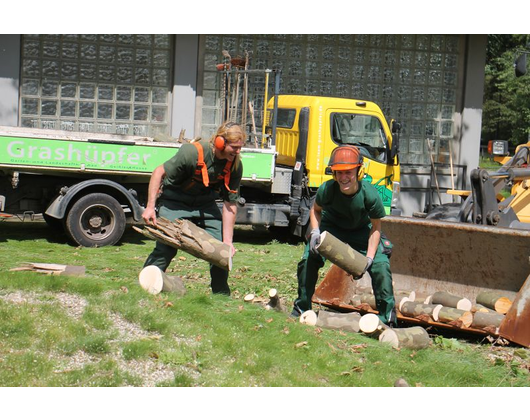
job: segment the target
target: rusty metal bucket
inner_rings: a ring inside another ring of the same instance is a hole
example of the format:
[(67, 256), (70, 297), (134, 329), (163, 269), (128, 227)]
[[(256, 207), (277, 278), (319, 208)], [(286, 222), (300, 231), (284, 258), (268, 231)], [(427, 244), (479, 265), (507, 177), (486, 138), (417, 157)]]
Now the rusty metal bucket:
[[(446, 291), (469, 299), (474, 303), (480, 291), (493, 290), (501, 291), (511, 298), (513, 303), (499, 329), (499, 336), (524, 346), (530, 346), (530, 254), (530, 231), (457, 223), (391, 216), (383, 219), (383, 230), (394, 245), (391, 263), (395, 290), (408, 290), (415, 291), (417, 295), (429, 295), (439, 291)], [(344, 311), (354, 310), (348, 300), (355, 285), (348, 274), (333, 266), (315, 292), (312, 301)]]

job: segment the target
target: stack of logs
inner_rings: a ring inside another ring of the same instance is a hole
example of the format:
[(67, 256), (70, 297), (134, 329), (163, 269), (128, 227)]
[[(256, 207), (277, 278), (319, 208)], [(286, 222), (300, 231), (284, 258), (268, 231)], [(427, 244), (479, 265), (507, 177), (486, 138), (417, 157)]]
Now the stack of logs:
[[(426, 297), (417, 297), (415, 292), (403, 291), (396, 291), (395, 296), (398, 319), (434, 326), (449, 326), (453, 328), (471, 331), (478, 331), (493, 335), (498, 335), (499, 327), (512, 304), (512, 298), (509, 294), (496, 291), (483, 291), (478, 294), (475, 303), (466, 298), (441, 291)], [(363, 316), (358, 312), (341, 313), (324, 310), (320, 310), (318, 314), (312, 311), (304, 312), (300, 320), (303, 323), (323, 328), (336, 329), (352, 332), (360, 332), (378, 337), (381, 342), (389, 343), (396, 348), (403, 347), (417, 349), (429, 346), (431, 341), (427, 332), (422, 326), (415, 326), (408, 328), (391, 328), (381, 323), (375, 313), (376, 309), (375, 298), (370, 287), (357, 286), (348, 303), (358, 311), (367, 313)]]

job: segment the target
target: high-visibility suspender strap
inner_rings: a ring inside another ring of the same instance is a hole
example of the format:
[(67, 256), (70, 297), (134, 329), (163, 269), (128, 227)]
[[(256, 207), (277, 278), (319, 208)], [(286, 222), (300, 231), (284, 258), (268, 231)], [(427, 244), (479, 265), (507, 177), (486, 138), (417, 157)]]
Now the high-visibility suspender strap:
[(200, 175), (197, 172), (201, 172), (200, 173), (202, 177), (203, 184), (207, 187), (209, 186), (209, 180), (207, 168), (204, 161), (204, 156), (203, 149), (199, 142), (195, 142), (193, 143), (192, 143), (196, 148), (198, 152), (198, 159), (196, 173), (196, 175)]

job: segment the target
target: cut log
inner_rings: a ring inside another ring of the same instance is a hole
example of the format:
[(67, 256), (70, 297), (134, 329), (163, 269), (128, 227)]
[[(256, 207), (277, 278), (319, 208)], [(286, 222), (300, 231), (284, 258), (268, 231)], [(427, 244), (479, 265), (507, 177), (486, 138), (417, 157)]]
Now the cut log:
[(266, 309), (273, 309), (277, 311), (283, 312), (287, 311), (283, 304), (282, 303), (278, 293), (276, 289), (270, 289), (269, 292), (269, 301), (266, 306)]
[(376, 300), (374, 295), (372, 294), (364, 294), (362, 295), (361, 296), (361, 303), (363, 303), (369, 305), (373, 310), (377, 310), (376, 304)]
[(74, 266), (58, 264), (46, 263), (23, 263), (23, 265), (9, 270), (10, 271), (31, 271), (45, 274), (56, 275), (84, 276), (86, 271), (85, 266)]
[(438, 315), (443, 305), (433, 305), (423, 304), (413, 301), (407, 301), (409, 302), (404, 302), (400, 309), (400, 311), (403, 315), (416, 318), (420, 317), (424, 318), (425, 315), (427, 315), (433, 319), (434, 321), (438, 321), (439, 318)]
[(505, 319), (505, 315), (499, 313), (494, 311), (487, 312), (476, 312), (473, 317), (473, 321), (471, 325), (472, 327), (477, 328), (483, 329), (487, 327), (493, 327), (498, 328), (503, 320)]
[(426, 330), (421, 325), (408, 328), (397, 328), (391, 329), (389, 328), (382, 332), (378, 339), (382, 343), (388, 343), (394, 348), (421, 349), (429, 347), (431, 343), (431, 340)]
[(317, 248), (317, 249), (320, 254), (352, 276), (357, 277), (362, 274), (367, 263), (366, 257), (355, 250), (347, 244), (341, 241), (325, 230), (320, 236), (320, 243)]
[(359, 327), (362, 332), (366, 334), (373, 335), (379, 335), (383, 331), (389, 327), (380, 321), (379, 317), (374, 314), (365, 314), (360, 318), (359, 323)]
[(332, 329), (358, 333), (360, 331), (359, 324), (361, 316), (358, 312), (340, 313), (332, 312), (324, 310), (320, 310), (317, 317), (316, 326), (327, 329)]
[(505, 294), (501, 292), (493, 291), (485, 291), (478, 294), (476, 300), (477, 303), (494, 310), (499, 313), (506, 314), (510, 308), (512, 304), (512, 300)]
[(309, 310), (302, 313), (299, 319), (300, 323), (308, 325), (315, 326), (317, 322), (317, 315), (314, 311), (310, 310)]
[(182, 250), (196, 257), (204, 260), (214, 265), (229, 271), (232, 267), (232, 251), (230, 246), (218, 240), (203, 229), (197, 226), (188, 220), (177, 219), (173, 222), (161, 217), (157, 219), (157, 226), (145, 225), (143, 229), (133, 226), (134, 229), (150, 239), (154, 239), (174, 248)]
[(250, 303), (254, 301), (255, 297), (255, 295), (251, 293), (244, 296), (244, 302)]
[(354, 295), (350, 297), (350, 301), (349, 304), (355, 307), (360, 306), (362, 302), (361, 299), (361, 295)]
[(373, 294), (373, 290), (371, 286), (360, 286), (360, 285), (355, 288), (355, 292), (360, 295), (365, 294)]
[(438, 321), (445, 323), (450, 323), (458, 327), (470, 327), (473, 321), (473, 315), (470, 311), (466, 311), (451, 307), (442, 307), (438, 313)]
[(187, 292), (183, 280), (177, 276), (169, 276), (156, 266), (151, 265), (143, 268), (139, 275), (139, 282), (142, 288), (151, 294), (158, 294), (163, 291), (166, 292), (176, 293), (177, 295), (182, 296)]
[(471, 311), (473, 314), (477, 312), (485, 312), (483, 313), (492, 312), (496, 312), (480, 304), (474, 304), (471, 309)]
[(470, 311), (472, 307), (472, 303), (469, 299), (457, 296), (444, 291), (437, 291), (432, 296), (431, 304), (440, 304), (445, 307), (451, 307), (466, 311)]
[(405, 297), (412, 301), (414, 301), (416, 298), (416, 293), (413, 291), (398, 290), (394, 291), (394, 296), (396, 300), (401, 300), (401, 298)]

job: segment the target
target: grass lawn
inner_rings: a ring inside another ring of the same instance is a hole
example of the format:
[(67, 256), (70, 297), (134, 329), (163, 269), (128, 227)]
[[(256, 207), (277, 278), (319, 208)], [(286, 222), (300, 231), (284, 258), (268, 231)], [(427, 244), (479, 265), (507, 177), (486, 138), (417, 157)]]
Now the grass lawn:
[[(74, 247), (66, 242), (63, 234), (53, 232), (42, 222), (0, 222), (0, 386), (5, 387), (143, 387), (392, 387), (396, 379), (403, 378), (413, 387), (527, 387), (530, 383), (528, 350), (515, 347), (498, 347), (472, 337), (454, 337), (432, 334), (433, 346), (423, 350), (395, 350), (366, 335), (319, 329), (300, 324), (283, 313), (265, 310), (261, 305), (245, 303), (242, 298), (249, 292), (265, 299), (270, 288), (276, 288), (289, 308), (297, 293), (296, 266), (304, 246), (277, 240), (268, 231), (237, 227), (235, 237), (237, 252), (230, 277), (231, 297), (215, 296), (210, 293), (207, 263), (183, 253), (178, 254), (168, 271), (185, 278), (187, 293), (182, 297), (167, 293), (148, 295), (138, 284), (138, 272), (155, 244), (130, 228), (119, 246), (99, 248)], [(9, 271), (25, 262), (41, 262), (86, 266), (86, 277), (51, 276), (38, 273)]]

